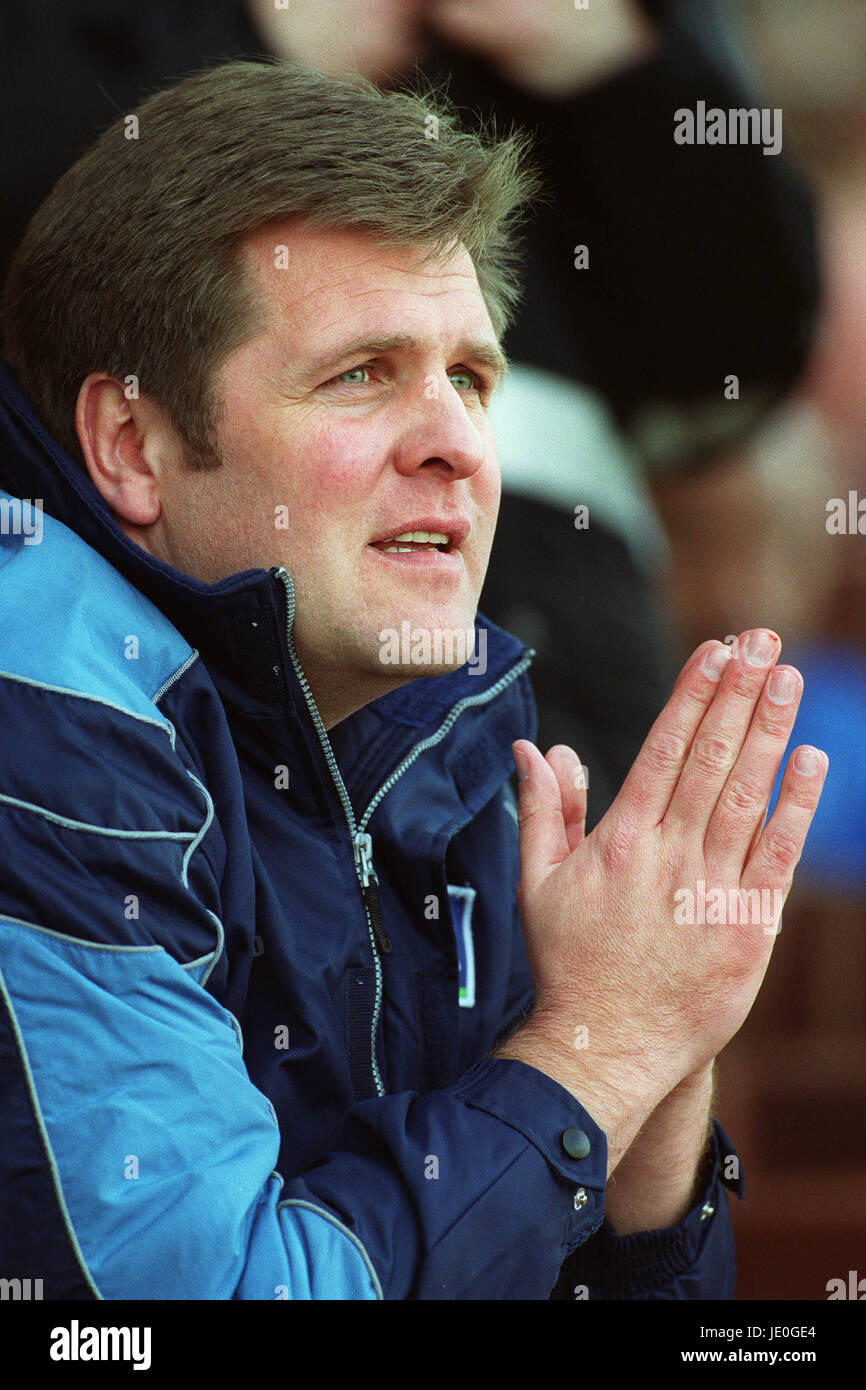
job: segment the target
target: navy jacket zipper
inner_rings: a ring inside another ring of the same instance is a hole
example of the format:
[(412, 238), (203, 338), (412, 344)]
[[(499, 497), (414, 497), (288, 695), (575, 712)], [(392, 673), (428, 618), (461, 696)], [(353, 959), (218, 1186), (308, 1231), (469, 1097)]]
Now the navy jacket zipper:
[(352, 805), (313, 695), (296, 654), (292, 634), (295, 608), (294, 591), (290, 575), (282, 566), (272, 572), (282, 581), (286, 595), (286, 639), (289, 656), (318, 736), (332, 778), (343, 808), (352, 842), (354, 859), (372, 947), (376, 982), (375, 998), (370, 1034), (371, 1060), (373, 1079), (378, 1095), (385, 1095), (376, 1057), (376, 1037), (382, 1002), (382, 955), (392, 953), (392, 944), (382, 921), (378, 879), (373, 866), (371, 837), (366, 828), (378, 804), (402, 775), (424, 751), (442, 740), (465, 708), (489, 702), (529, 667), (534, 652), (529, 651), (489, 689), (476, 696), (466, 697), (455, 704), (434, 734), (418, 742), (381, 785), (357, 824)]

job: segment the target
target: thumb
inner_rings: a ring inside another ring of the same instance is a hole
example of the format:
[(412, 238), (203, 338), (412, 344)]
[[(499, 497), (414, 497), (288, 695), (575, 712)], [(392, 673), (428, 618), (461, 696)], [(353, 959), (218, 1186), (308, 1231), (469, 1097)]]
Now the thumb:
[(568, 857), (570, 850), (563, 812), (560, 786), (556, 773), (532, 742), (519, 740), (512, 745), (518, 776), (518, 802), (519, 846), (523, 887), (530, 895), (562, 861)]

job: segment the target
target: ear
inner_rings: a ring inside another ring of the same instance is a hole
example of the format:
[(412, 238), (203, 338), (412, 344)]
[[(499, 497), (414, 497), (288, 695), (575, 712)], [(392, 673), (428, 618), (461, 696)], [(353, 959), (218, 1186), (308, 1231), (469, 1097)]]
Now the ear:
[(156, 522), (161, 515), (160, 474), (180, 446), (180, 441), (160, 409), (144, 397), (129, 399), (121, 381), (103, 372), (93, 372), (82, 382), (76, 405), (76, 429), (89, 475), (96, 488), (121, 521), (137, 526), (149, 526)]

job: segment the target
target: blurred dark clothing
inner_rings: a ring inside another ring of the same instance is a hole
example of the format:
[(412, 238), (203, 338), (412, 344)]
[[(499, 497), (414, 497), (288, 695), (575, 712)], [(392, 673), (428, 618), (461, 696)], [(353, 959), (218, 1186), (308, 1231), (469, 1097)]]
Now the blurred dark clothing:
[(128, 5), (116, 0), (31, 0), (23, 4), (0, 0), (0, 48), (6, 64), (0, 91), (0, 175), (4, 211), (0, 224), (0, 278), (5, 279), (8, 265), (29, 220), (59, 177), (119, 115), (133, 112), (141, 100), (155, 90), (208, 64), (265, 54), (241, 5), (200, 0), (150, 0), (144, 5)]
[(674, 647), (643, 574), (637, 569), (623, 540), (595, 521), (584, 531), (575, 531), (573, 517), (549, 506), (504, 494), (494, 544), (494, 553), (480, 603), (481, 610), (536, 650), (531, 673), (538, 709), (538, 745), (544, 752), (558, 742), (573, 747), (588, 771), (587, 829), (596, 824), (615, 796), (649, 728), (667, 698), (675, 672)]
[[(668, 23), (659, 55), (563, 101), (534, 98), (473, 58), (448, 51), (439, 69), (460, 109), (495, 116), (502, 127), (511, 118), (534, 133), (535, 159), (556, 202), (539, 204), (526, 229), (525, 300), (505, 342), (510, 357), (586, 383), (602, 395), (620, 425), (643, 443), (650, 412), (685, 410), (683, 447), (662, 460), (664, 466), (692, 466), (705, 450), (751, 431), (759, 417), (790, 390), (807, 360), (819, 297), (816, 239), (809, 195), (784, 153), (765, 156), (761, 145), (685, 146), (674, 143), (674, 112), (701, 102), (727, 110), (761, 104), (735, 76), (727, 46), (711, 26), (700, 43), (683, 26)], [(739, 378), (739, 400), (725, 400), (724, 383), (730, 373)], [(575, 247), (588, 248), (588, 269), (575, 269)], [(707, 421), (686, 420), (696, 405), (708, 408)], [(703, 6), (690, 0), (691, 30)]]
[[(691, 0), (689, 4), (649, 4), (664, 27), (660, 54), (564, 101), (541, 100), (503, 78), (479, 58), (438, 45), (424, 72), (446, 82), (463, 113), (494, 113), (501, 128), (514, 121), (536, 132), (536, 155), (556, 202), (539, 205), (527, 231), (524, 305), (505, 345), (514, 359), (581, 380), (599, 391), (623, 426), (631, 426), (648, 406), (711, 399), (721, 402), (726, 431), (738, 417), (749, 427), (755, 400), (765, 404), (787, 391), (805, 362), (817, 299), (816, 251), (809, 202), (785, 155), (765, 156), (760, 146), (681, 146), (673, 143), (674, 111), (699, 101), (726, 109), (757, 104), (736, 77), (714, 7)], [(145, 6), (125, 6), (115, 0), (30, 0), (27, 6), (4, 4), (0, 10), (0, 46), (7, 58), (7, 73), (0, 94), (0, 155), (4, 208), (0, 238), (1, 276), (28, 220), (57, 178), (118, 114), (132, 111), (145, 94), (206, 64), (264, 54), (243, 6), (206, 0), (152, 0)], [(723, 401), (723, 381), (730, 372), (740, 377), (740, 401)], [(574, 269), (574, 247), (589, 249), (589, 269)]]

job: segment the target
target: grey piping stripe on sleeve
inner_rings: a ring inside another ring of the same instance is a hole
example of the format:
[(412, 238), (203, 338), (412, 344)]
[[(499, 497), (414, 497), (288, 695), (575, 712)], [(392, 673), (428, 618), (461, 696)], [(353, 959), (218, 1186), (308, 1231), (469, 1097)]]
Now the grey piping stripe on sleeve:
[(9, 1012), (17, 1044), (24, 1069), (29, 1095), (49, 1166), (58, 1203), (66, 1230), (82, 1272), (88, 1285), (97, 1300), (104, 1301), (102, 1296), (92, 1277), (77, 1239), (64, 1198), (60, 1176), (48, 1136), (35, 1087), (25, 1044), (3, 974), (0, 968), (0, 989)]
[(78, 699), (86, 700), (112, 709), (140, 722), (157, 728), (164, 732), (168, 732), (168, 721), (155, 719), (140, 714), (105, 698), (69, 688), (59, 686), (22, 676), (12, 672), (0, 671), (0, 678)]
[[(202, 832), (136, 831), (102, 827), (72, 819), (50, 811), (46, 808), (0, 793), (0, 803), (7, 804), (36, 814), (72, 830), (112, 837), (137, 840), (146, 840), (150, 839), (163, 840), (196, 841), (201, 837)], [(188, 886), (184, 877), (184, 887)]]
[(169, 688), (174, 684), (197, 659), (199, 656), (199, 650), (193, 649), (190, 654), (182, 664), (158, 689), (153, 695), (149, 697), (152, 702), (155, 706)]
[(330, 1222), (346, 1236), (356, 1247), (362, 1258), (375, 1290), (377, 1299), (384, 1301), (384, 1297), (379, 1278), (365, 1249), (358, 1237), (331, 1214), (319, 1208), (314, 1204), (301, 1199), (287, 1199), (277, 1204), (278, 1213), (282, 1208), (289, 1206), (298, 1206), (311, 1211)]
[[(147, 945), (120, 945), (107, 943), (93, 942), (51, 929), (30, 921), (2, 912), (0, 916), (0, 923), (5, 922), (24, 927), (67, 943), (89, 949), (130, 954), (139, 954), (161, 952), (165, 953), (165, 948), (159, 944)], [(191, 962), (191, 966), (200, 962)]]

